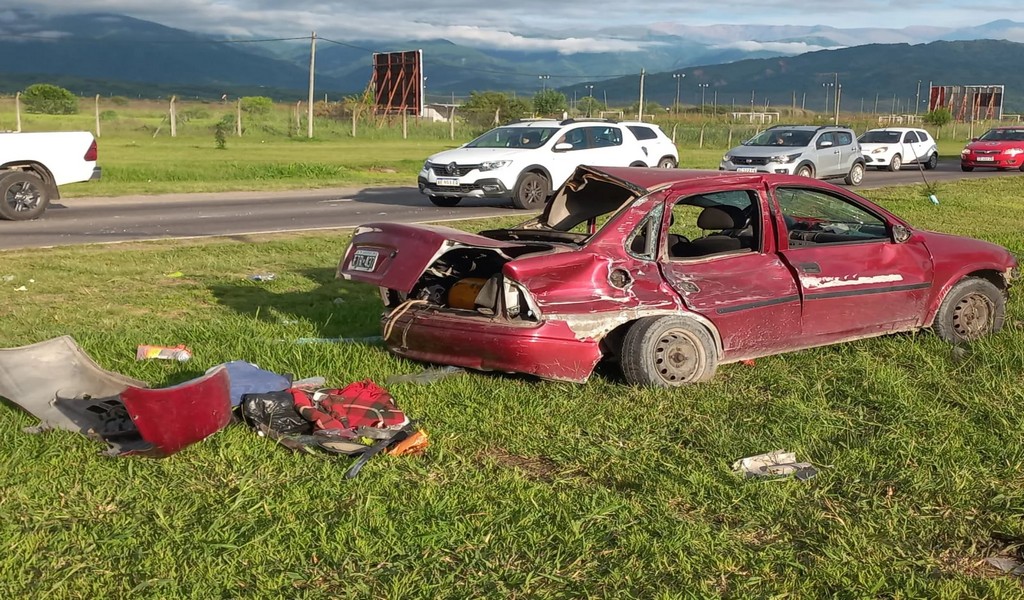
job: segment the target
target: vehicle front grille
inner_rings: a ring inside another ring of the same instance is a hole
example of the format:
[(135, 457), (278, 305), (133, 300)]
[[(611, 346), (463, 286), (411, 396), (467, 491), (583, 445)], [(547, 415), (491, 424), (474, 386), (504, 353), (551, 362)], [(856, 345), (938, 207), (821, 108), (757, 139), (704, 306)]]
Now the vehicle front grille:
[(427, 183), (424, 188), (439, 195), (443, 195), (445, 193), (457, 192), (462, 193), (468, 193), (480, 188), (473, 184), (464, 184), (457, 186), (438, 186), (434, 184)]
[(768, 164), (768, 158), (764, 157), (733, 157), (733, 164), (740, 166), (762, 166)]
[(457, 165), (455, 173), (448, 173), (448, 164), (429, 163), (429, 167), (436, 176), (447, 177), (463, 176), (474, 170), (479, 168), (479, 165)]
[(977, 155), (996, 155), (1001, 153), (1001, 150), (977, 150), (973, 152)]

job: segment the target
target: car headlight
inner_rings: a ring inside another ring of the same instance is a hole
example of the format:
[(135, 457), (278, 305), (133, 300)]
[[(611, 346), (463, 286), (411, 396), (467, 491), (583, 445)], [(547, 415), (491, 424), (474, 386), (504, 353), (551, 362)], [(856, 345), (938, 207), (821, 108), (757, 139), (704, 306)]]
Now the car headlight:
[(1005, 151), (1005, 154), (1012, 157), (1024, 153), (1024, 148), (1010, 148)]
[(734, 159), (733, 158), (731, 155), (727, 154), (723, 156), (722, 161), (725, 162), (730, 162)]
[(422, 169), (423, 170), (430, 170), (430, 166), (431, 164), (429, 160), (428, 160), (424, 162)]
[(970, 149), (965, 147), (961, 152), (961, 155), (964, 156), (970, 154)]
[(885, 153), (888, 149), (889, 148), (883, 146), (872, 150), (870, 153), (872, 154), (876, 154)]
[(497, 169), (502, 168), (511, 164), (513, 160), (499, 160), (495, 161), (488, 161), (482, 162), (479, 168), (480, 171), (488, 171)]
[(795, 154), (783, 155), (778, 155), (770, 157), (769, 162), (785, 164), (790, 163), (797, 159), (801, 154), (799, 153), (793, 153)]

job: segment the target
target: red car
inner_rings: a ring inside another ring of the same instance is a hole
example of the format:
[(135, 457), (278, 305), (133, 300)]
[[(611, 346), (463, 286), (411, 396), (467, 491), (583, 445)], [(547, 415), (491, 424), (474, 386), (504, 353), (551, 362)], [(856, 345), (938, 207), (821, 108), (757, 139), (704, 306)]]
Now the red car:
[(1024, 125), (1014, 127), (998, 127), (990, 129), (979, 138), (975, 138), (965, 146), (961, 153), (961, 170), (970, 172), (979, 167), (988, 168), (995, 168), (1001, 170), (1018, 169), (1024, 172)]
[(710, 379), (719, 364), (930, 326), (950, 343), (971, 340), (1001, 329), (1010, 283), (1017, 275), (1017, 261), (1009, 251), (993, 243), (916, 229), (884, 209), (840, 187), (806, 177), (709, 171), (581, 167), (577, 170), (539, 216), (513, 228), (469, 233), (439, 226), (375, 223), (359, 226), (338, 267), (338, 276), (379, 286), (385, 306), (382, 322), (385, 345), (396, 354), (421, 361), (493, 371), (526, 373), (548, 379), (585, 382), (601, 359), (617, 360), (628, 383), (668, 387)]

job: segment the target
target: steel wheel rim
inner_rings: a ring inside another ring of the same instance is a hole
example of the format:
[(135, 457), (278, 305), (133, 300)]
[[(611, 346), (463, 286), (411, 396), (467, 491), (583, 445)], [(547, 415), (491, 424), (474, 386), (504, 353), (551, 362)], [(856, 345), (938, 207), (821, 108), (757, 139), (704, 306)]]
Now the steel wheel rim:
[(901, 169), (902, 164), (900, 156), (894, 156), (891, 162), (892, 170), (897, 171)]
[(800, 176), (807, 177), (811, 177), (812, 174), (810, 169), (806, 167), (799, 168), (796, 174)]
[(658, 166), (661, 168), (665, 169), (674, 168), (673, 161), (672, 161), (668, 159), (664, 159)]
[(702, 360), (702, 353), (698, 342), (686, 331), (675, 329), (671, 329), (661, 335), (654, 348), (654, 364), (661, 378), (668, 383), (680, 383), (691, 381), (700, 371)]
[(6, 192), (5, 197), (5, 201), (14, 211), (18, 212), (31, 211), (40, 203), (40, 194), (38, 189), (26, 181), (12, 185)]
[(958, 337), (965, 339), (976, 339), (991, 330), (994, 321), (995, 307), (991, 300), (983, 294), (974, 293), (966, 296), (958, 302), (953, 311), (952, 324), (954, 330)]
[(526, 182), (524, 186), (524, 199), (527, 204), (533, 204), (539, 202), (543, 193), (541, 184), (538, 180), (534, 179)]
[(855, 184), (860, 183), (863, 177), (863, 168), (858, 165), (853, 168), (851, 175), (851, 181)]

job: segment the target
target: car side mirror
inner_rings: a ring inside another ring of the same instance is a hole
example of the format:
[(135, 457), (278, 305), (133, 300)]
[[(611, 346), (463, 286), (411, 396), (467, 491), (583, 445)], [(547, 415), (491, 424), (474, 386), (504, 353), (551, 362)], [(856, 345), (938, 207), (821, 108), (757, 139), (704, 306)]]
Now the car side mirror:
[(830, 141), (821, 141), (818, 143), (818, 147), (821, 148), (831, 147), (834, 144)]
[(906, 227), (902, 225), (894, 225), (892, 228), (892, 235), (894, 243), (903, 243), (907, 241), (911, 236), (911, 231)]
[(976, 137), (974, 137), (969, 141), (974, 142), (975, 142), (979, 140), (980, 139)]
[(573, 144), (566, 142), (557, 143), (553, 148), (554, 151), (562, 152), (574, 149), (573, 148)]

